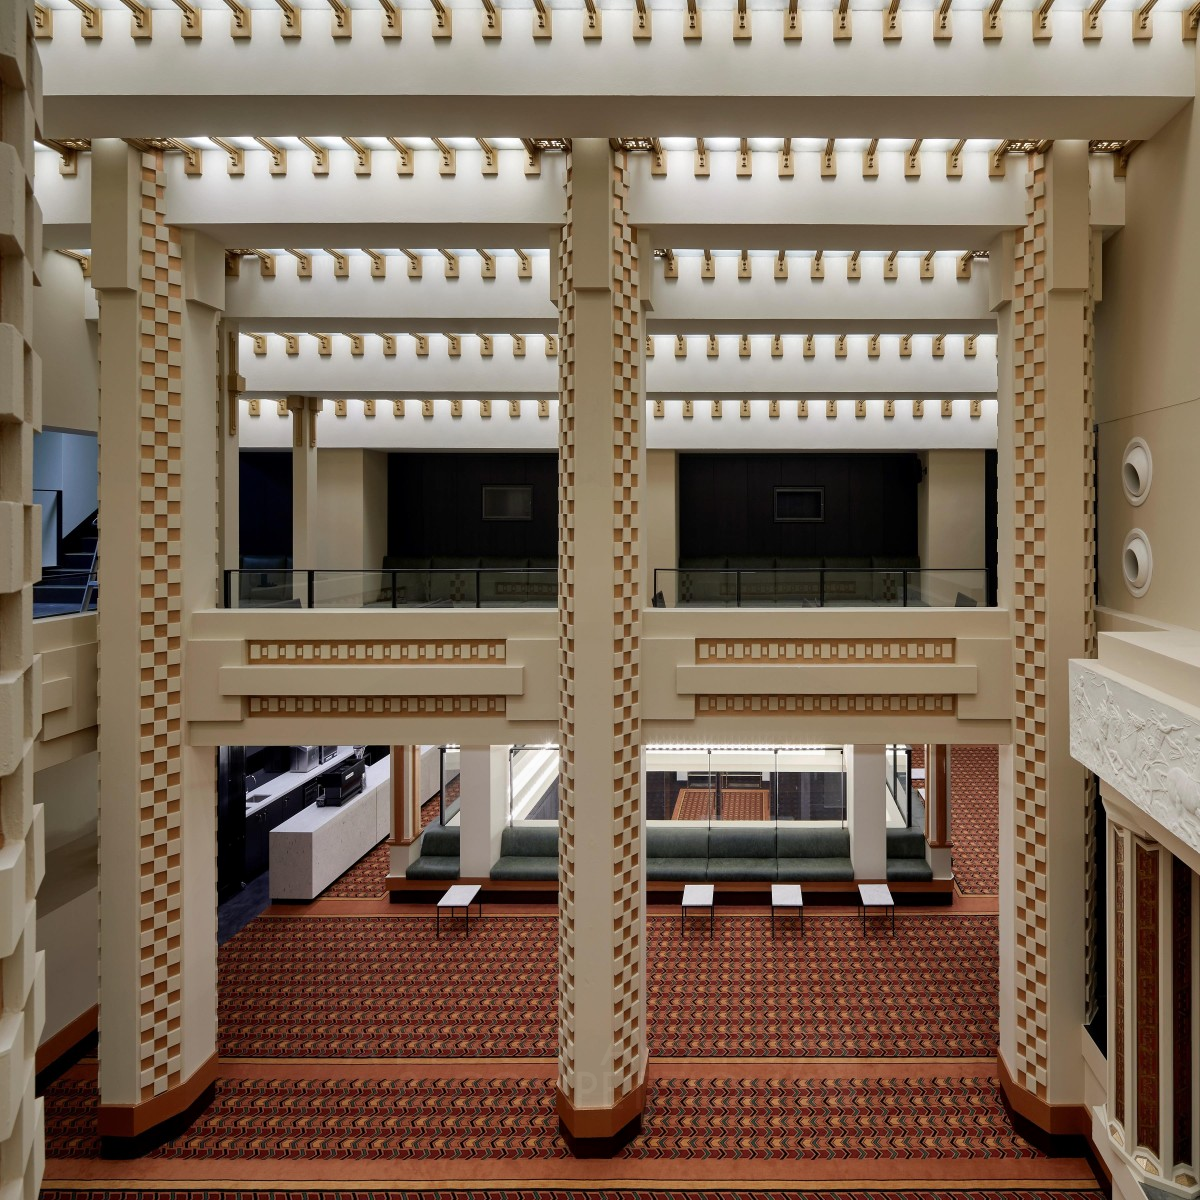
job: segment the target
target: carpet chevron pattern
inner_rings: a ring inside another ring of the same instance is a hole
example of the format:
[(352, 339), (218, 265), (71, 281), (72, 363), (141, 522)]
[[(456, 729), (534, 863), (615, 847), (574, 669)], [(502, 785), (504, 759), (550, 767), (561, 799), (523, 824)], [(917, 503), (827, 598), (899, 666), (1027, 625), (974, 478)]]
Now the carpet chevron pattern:
[[(805, 931), (784, 922), (772, 940), (768, 915), (720, 915), (711, 936), (706, 922), (695, 922), (682, 934), (677, 919), (655, 916), (647, 920), (649, 1048), (654, 1056), (693, 1057), (989, 1056), (997, 1053), (997, 921), (991, 914), (900, 915), (894, 936), (881, 923), (863, 935), (857, 915), (808, 914)], [(557, 1049), (554, 916), (490, 917), (486, 915), (465, 936), (459, 926), (434, 939), (432, 917), (271, 917), (254, 922), (219, 950), (219, 1050), (226, 1057), (553, 1057)]]
[[(650, 1082), (642, 1132), (617, 1156), (626, 1160), (750, 1161), (764, 1157), (822, 1162), (845, 1160), (1027, 1160), (1045, 1157), (1013, 1132), (994, 1078), (875, 1079), (849, 1076), (824, 1080), (667, 1078)], [(413, 1158), (515, 1160), (572, 1158), (559, 1134), (552, 1080), (533, 1078), (277, 1079), (268, 1077), (219, 1081), (215, 1102), (189, 1130), (148, 1156), (158, 1159), (306, 1160), (396, 1160)], [(97, 1096), (94, 1080), (71, 1076), (57, 1082), (46, 1095), (46, 1155), (55, 1159), (96, 1157), (100, 1151), (95, 1129)]]
[[(654, 1200), (1107, 1200), (1100, 1190), (981, 1188), (966, 1190), (811, 1190), (800, 1192), (784, 1190), (654, 1190)], [(191, 1189), (171, 1188), (147, 1190), (128, 1189), (42, 1189), (41, 1200), (379, 1200), (380, 1192), (366, 1189), (320, 1190), (307, 1188)], [(605, 1187), (582, 1189), (556, 1188), (548, 1189), (462, 1190), (440, 1189), (415, 1191), (401, 1190), (387, 1192), (391, 1200), (646, 1200), (648, 1193), (643, 1189)]]
[(321, 893), (322, 899), (381, 899), (386, 894), (386, 879), (389, 872), (389, 846), (384, 840)]
[(996, 746), (954, 746), (951, 751), (951, 831), (953, 846), (953, 869), (959, 889), (965, 894), (996, 894), (998, 890), (998, 752)]

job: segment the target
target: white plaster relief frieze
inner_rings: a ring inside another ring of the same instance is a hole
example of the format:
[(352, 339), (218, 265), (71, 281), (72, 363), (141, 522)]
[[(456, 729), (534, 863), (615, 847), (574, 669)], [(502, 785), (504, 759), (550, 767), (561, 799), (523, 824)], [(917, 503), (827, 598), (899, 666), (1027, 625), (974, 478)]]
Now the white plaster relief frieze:
[(1073, 661), (1070, 665), (1070, 748), (1072, 756), (1184, 843), (1200, 852), (1200, 722), (1193, 716), (1095, 669), (1087, 662)]

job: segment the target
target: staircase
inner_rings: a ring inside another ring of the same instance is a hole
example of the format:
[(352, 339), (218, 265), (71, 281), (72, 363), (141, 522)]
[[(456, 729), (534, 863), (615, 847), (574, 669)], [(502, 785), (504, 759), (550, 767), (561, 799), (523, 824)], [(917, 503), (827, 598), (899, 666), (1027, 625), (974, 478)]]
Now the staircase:
[(33, 618), (61, 615), (93, 610), (96, 605), (97, 589), (94, 575), (98, 542), (97, 513), (93, 513), (62, 539), (58, 554), (59, 566), (44, 568), (41, 581), (33, 585)]

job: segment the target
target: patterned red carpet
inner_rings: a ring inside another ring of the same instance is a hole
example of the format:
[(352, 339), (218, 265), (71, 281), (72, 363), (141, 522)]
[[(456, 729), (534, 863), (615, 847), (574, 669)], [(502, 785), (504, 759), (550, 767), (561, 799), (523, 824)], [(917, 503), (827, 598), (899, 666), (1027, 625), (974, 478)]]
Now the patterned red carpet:
[[(893, 1190), (820, 1190), (797, 1192), (781, 1189), (744, 1191), (725, 1189), (719, 1191), (677, 1190), (653, 1190), (654, 1200), (838, 1200), (1107, 1200), (1100, 1190), (1050, 1189), (972, 1188), (968, 1191), (915, 1189)], [(129, 1189), (42, 1189), (41, 1200), (380, 1200), (380, 1191), (367, 1189), (253, 1188), (235, 1190), (170, 1188), (147, 1190)], [(642, 1189), (604, 1187), (596, 1189), (542, 1188), (491, 1190), (439, 1189), (435, 1191), (389, 1191), (390, 1200), (644, 1200), (651, 1194)]]
[[(722, 789), (720, 819), (734, 821), (767, 821), (771, 820), (769, 791), (765, 788), (750, 788), (746, 789)], [(685, 788), (679, 793), (671, 816), (671, 820), (696, 820), (717, 819), (715, 789)]]
[(377, 846), (321, 893), (321, 898), (350, 899), (377, 899), (386, 894), (386, 880), (389, 869), (389, 848), (386, 841)]
[(953, 845), (953, 869), (959, 889), (965, 894), (996, 894), (998, 890), (998, 752), (996, 746), (954, 746), (951, 751), (951, 829)]
[[(922, 1159), (1024, 1160), (1044, 1157), (1012, 1130), (994, 1077), (890, 1079), (847, 1077), (823, 1080), (670, 1078), (650, 1081), (642, 1131), (617, 1157), (628, 1160), (702, 1160), (801, 1159), (808, 1161)], [(553, 1081), (538, 1078), (394, 1079), (263, 1078), (220, 1081), (215, 1102), (188, 1131), (149, 1156), (157, 1159), (384, 1160), (437, 1157), (441, 1159), (570, 1159), (570, 1154), (558, 1131)], [(57, 1159), (94, 1157), (100, 1152), (95, 1132), (96, 1089), (94, 1080), (73, 1074), (55, 1084), (46, 1095), (46, 1155)]]
[[(997, 993), (997, 918), (987, 914), (899, 916), (894, 937), (879, 925), (863, 936), (857, 916), (813, 914), (803, 935), (790, 923), (772, 940), (767, 916), (718, 916), (714, 935), (699, 921), (681, 934), (677, 919), (657, 916), (647, 919), (649, 1051), (657, 1056), (944, 1056), (984, 1056), (996, 1053)], [(459, 924), (435, 940), (430, 917), (271, 917), (255, 921), (220, 950), (219, 1050), (224, 1056), (343, 1057), (552, 1057), (556, 1052), (555, 916), (490, 917), (486, 915), (464, 938)]]

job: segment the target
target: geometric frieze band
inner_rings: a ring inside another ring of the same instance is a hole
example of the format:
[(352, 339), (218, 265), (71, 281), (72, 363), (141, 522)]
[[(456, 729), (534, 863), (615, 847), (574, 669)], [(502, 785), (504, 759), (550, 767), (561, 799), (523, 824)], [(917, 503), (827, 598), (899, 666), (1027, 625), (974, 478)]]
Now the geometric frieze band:
[(905, 640), (828, 638), (824, 639), (767, 639), (730, 641), (726, 639), (698, 638), (696, 642), (696, 661), (739, 662), (807, 661), (822, 662), (954, 662), (954, 639)]
[(404, 716), (453, 715), (466, 717), (504, 715), (507, 697), (501, 696), (317, 696), (299, 697), (251, 696), (247, 698), (248, 715), (256, 717), (311, 715), (334, 716)]
[(325, 663), (468, 663), (501, 662), (505, 660), (506, 644), (504, 640), (388, 641), (371, 640), (355, 641), (291, 640), (255, 640), (247, 640), (247, 658), (250, 663), (266, 662)]
[(846, 715), (923, 714), (955, 715), (956, 697), (951, 695), (917, 695), (911, 696), (889, 695), (784, 696), (774, 695), (696, 695), (696, 714), (719, 714), (725, 716), (755, 716), (779, 713)]

